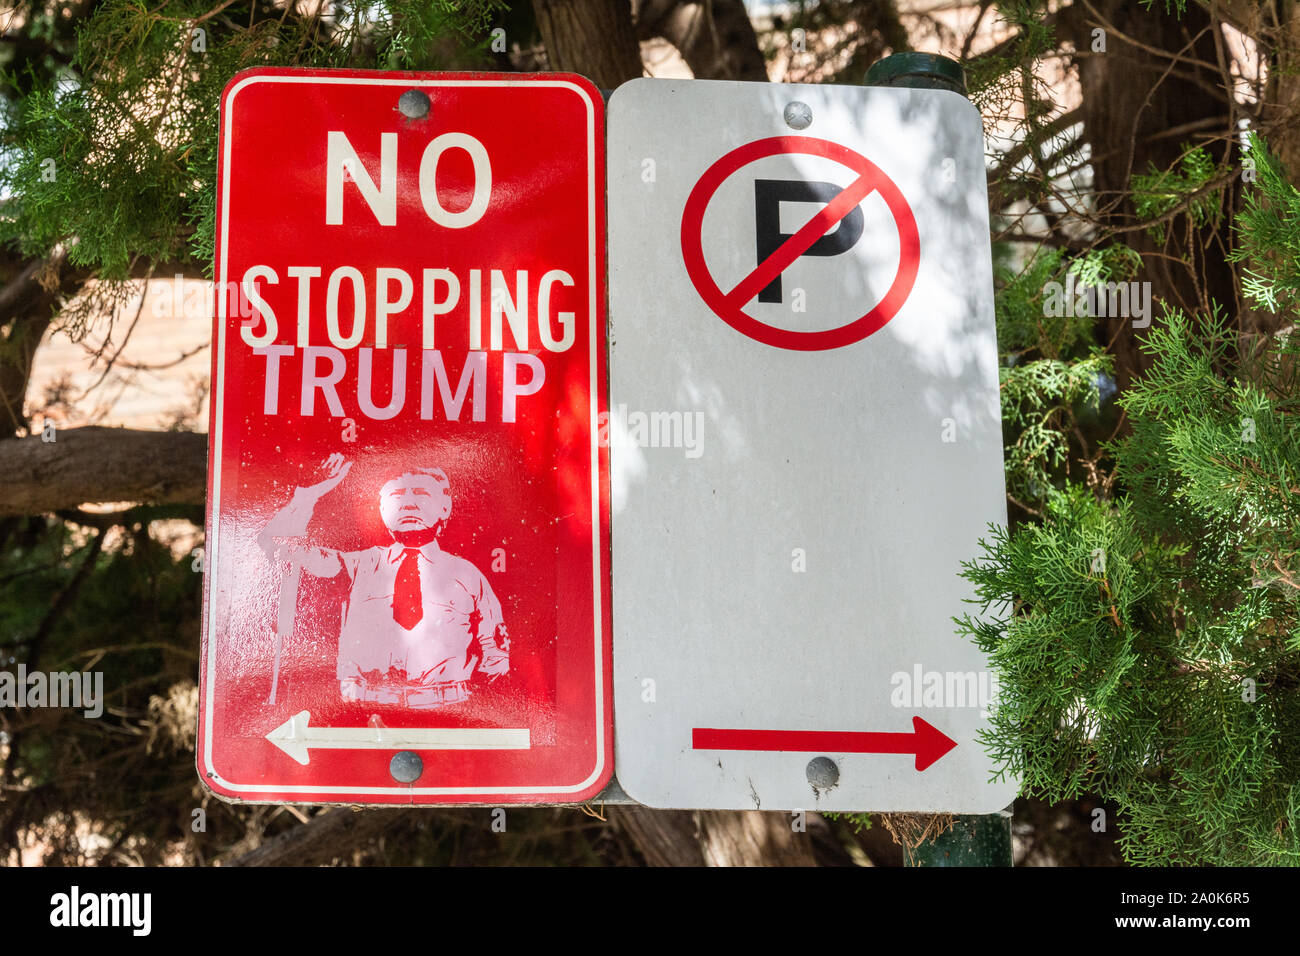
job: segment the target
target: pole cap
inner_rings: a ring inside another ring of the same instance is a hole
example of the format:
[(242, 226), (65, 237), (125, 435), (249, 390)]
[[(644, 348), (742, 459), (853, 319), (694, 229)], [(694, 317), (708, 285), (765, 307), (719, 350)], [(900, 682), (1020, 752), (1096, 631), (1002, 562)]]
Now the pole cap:
[(904, 52), (893, 54), (873, 64), (866, 73), (865, 84), (871, 86), (944, 89), (966, 96), (966, 90), (963, 69), (957, 61), (937, 54), (918, 52)]

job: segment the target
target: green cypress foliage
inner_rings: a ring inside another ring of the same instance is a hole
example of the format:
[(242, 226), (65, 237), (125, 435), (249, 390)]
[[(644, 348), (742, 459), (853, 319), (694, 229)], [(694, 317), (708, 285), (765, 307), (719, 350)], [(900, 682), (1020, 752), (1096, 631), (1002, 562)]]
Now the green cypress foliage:
[[(1120, 805), (1120, 846), (1134, 864), (1300, 864), (1300, 427), (1296, 337), (1291, 333), (1300, 282), (1300, 195), (1256, 139), (1251, 147), (1260, 175), (1238, 219), (1239, 257), (1250, 263), (1253, 299), (1282, 319), (1283, 328), (1252, 354), (1217, 315), (1193, 317), (1168, 308), (1142, 344), (1155, 364), (1119, 398), (1132, 432), (1108, 448), (1115, 463), (1116, 495), (1107, 498), (1071, 480), (1054, 482), (1045, 494), (1044, 521), (991, 531), (983, 557), (965, 565), (982, 609), (957, 622), (1001, 670), (1002, 696), (984, 739), (1004, 772), (1021, 776), (1026, 793), (1054, 800), (1095, 793)], [(1009, 483), (1016, 482), (1018, 463), (1008, 455)]]
[(14, 243), (25, 256), (42, 256), (64, 242), (70, 264), (94, 268), (105, 280), (124, 278), (134, 262), (174, 262), (191, 256), (210, 269), (213, 245), (218, 117), (222, 89), (236, 71), (261, 66), (445, 69), (487, 47), (490, 19), (505, 6), (500, 0), (385, 0), (377, 5), (351, 0), (282, 11), (250, 5), (209, 4), (206, 0), (169, 0), (152, 7), (134, 0), (106, 0), (79, 30), (73, 60), (53, 78), (5, 75), (3, 86), (26, 91), (26, 95), (0, 102), (0, 197), (12, 197), (0, 217), (0, 242)]

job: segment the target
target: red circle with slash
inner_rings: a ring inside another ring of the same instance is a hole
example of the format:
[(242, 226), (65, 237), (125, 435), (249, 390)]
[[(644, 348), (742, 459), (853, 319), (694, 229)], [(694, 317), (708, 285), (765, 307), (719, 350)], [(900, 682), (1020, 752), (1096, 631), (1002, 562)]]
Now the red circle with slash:
[[(681, 222), (681, 245), (687, 272), (701, 297), (724, 322), (743, 334), (769, 346), (800, 351), (818, 351), (842, 347), (859, 341), (880, 329), (898, 313), (912, 290), (919, 266), (920, 242), (915, 217), (900, 189), (879, 167), (855, 151), (834, 142), (811, 137), (779, 136), (753, 142), (729, 152), (707, 169), (688, 197)], [(875, 307), (854, 321), (836, 328), (817, 331), (794, 331), (768, 325), (743, 312), (744, 306), (873, 192), (878, 192), (890, 211), (898, 229), (900, 252), (898, 271), (887, 293)], [(828, 158), (856, 172), (857, 178), (735, 287), (725, 294), (707, 268), (702, 249), (702, 227), (705, 210), (720, 185), (743, 166), (776, 154), (802, 154)]]

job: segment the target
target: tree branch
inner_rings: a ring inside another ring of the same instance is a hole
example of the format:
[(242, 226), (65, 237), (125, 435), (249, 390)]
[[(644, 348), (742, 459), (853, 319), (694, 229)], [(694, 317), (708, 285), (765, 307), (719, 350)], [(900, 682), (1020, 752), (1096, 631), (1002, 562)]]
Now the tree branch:
[(157, 504), (199, 504), (205, 500), (207, 434), (183, 432), (159, 432), (91, 426), (58, 431), (53, 442), (45, 443), (39, 435), (0, 442), (0, 516), (38, 514), (76, 507), (87, 502), (147, 502)]

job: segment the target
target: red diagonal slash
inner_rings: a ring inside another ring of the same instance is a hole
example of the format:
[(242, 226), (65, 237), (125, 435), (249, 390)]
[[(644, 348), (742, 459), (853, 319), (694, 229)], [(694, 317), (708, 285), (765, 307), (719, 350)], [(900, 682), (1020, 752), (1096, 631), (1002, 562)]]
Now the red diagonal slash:
[(864, 173), (840, 193), (801, 228), (787, 240), (729, 293), (724, 298), (724, 303), (734, 308), (741, 308), (801, 256), (823, 235), (829, 232), (876, 188), (875, 177), (869, 173)]
[[(772, 347), (803, 351), (817, 351), (843, 347), (860, 341), (890, 322), (908, 300), (919, 271), (921, 247), (916, 220), (906, 198), (886, 173), (862, 155), (838, 143), (813, 137), (777, 136), (752, 142), (731, 150), (707, 168), (692, 189), (683, 208), (680, 237), (683, 266), (702, 300), (721, 320), (741, 334)], [(865, 314), (838, 327), (809, 331), (798, 331), (769, 325), (746, 313), (743, 307), (874, 191), (881, 197), (896, 225), (899, 243), (899, 265), (895, 278), (882, 299)], [(702, 234), (704, 214), (720, 186), (734, 174), (752, 162), (774, 155), (807, 155), (824, 157), (848, 168), (858, 177), (729, 293), (725, 293), (711, 273), (703, 252)]]
[(692, 735), (692, 745), (694, 750), (727, 750), (805, 752), (906, 754), (915, 754), (915, 769), (922, 772), (957, 746), (956, 742), (918, 716), (913, 716), (913, 733), (881, 732), (754, 730), (738, 729), (694, 728)]

